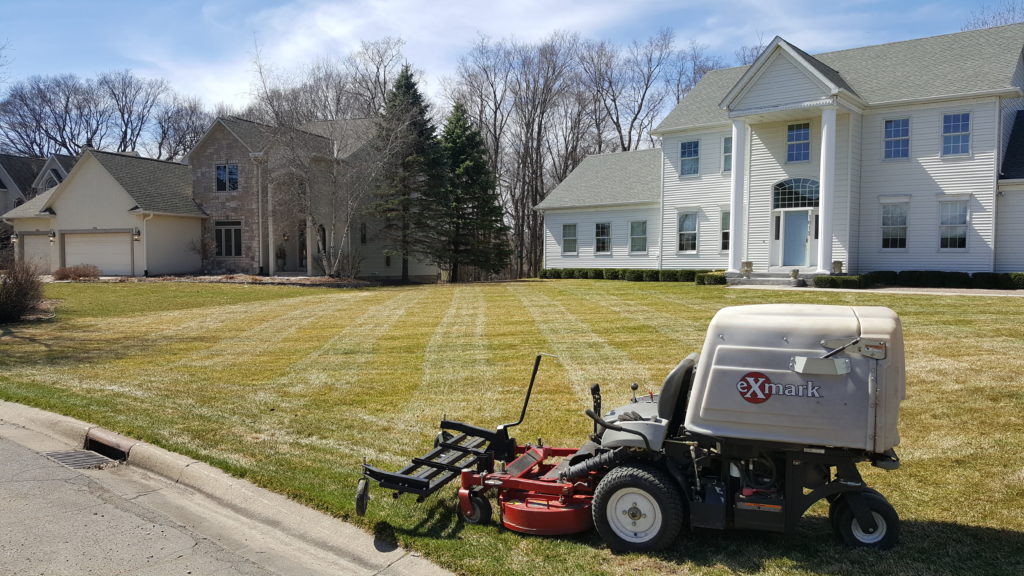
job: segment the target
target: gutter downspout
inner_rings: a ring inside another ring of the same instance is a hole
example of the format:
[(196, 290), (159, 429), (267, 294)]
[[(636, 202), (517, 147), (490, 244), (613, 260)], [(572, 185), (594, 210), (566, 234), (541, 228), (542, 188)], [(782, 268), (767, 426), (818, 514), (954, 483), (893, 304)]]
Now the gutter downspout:
[[(258, 217), (257, 230), (262, 230), (263, 226), (262, 195), (261, 191), (262, 187), (262, 170), (261, 161), (263, 155), (261, 151), (256, 153), (250, 153), (250, 158), (256, 171), (256, 198)], [(263, 251), (262, 249), (263, 243), (258, 233), (256, 250), (257, 254), (258, 274), (263, 276)]]
[(659, 235), (658, 258), (657, 268), (659, 271), (663, 269), (664, 223), (664, 207), (665, 209), (664, 192), (665, 170), (664, 149), (662, 145), (661, 150), (660, 182), (659, 187), (660, 206), (659, 221)]
[[(143, 255), (145, 259), (145, 266), (143, 273), (144, 277), (148, 277), (148, 251), (147, 247), (148, 239), (148, 229), (147, 222), (156, 215), (153, 213), (149, 213), (149, 215), (143, 218), (142, 233), (142, 237), (141, 242), (143, 246)], [(132, 272), (134, 276), (134, 249), (133, 252), (133, 260), (132, 265), (133, 269)]]
[(1002, 159), (1004, 154), (1002, 138), (1004, 127), (1004, 115), (1001, 106), (1001, 101), (998, 97), (995, 102), (997, 121), (995, 158), (996, 160), (993, 170), (994, 175), (993, 184), (992, 209), (992, 246), (989, 271), (995, 273), (996, 265), (996, 257), (999, 247), (997, 243), (997, 222), (998, 206), (1000, 194), (998, 184), (1001, 174), (1001, 169)]

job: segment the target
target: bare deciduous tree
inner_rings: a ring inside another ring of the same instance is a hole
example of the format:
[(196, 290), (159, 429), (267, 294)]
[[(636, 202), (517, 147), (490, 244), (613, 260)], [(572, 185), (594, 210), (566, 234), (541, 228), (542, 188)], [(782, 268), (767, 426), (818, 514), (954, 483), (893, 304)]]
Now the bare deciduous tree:
[(402, 51), (404, 44), (402, 38), (386, 37), (379, 40), (361, 43), (361, 49), (350, 56), (344, 63), (352, 84), (352, 89), (362, 100), (358, 116), (367, 117), (379, 115), (383, 110), (387, 93), (406, 60)]
[(209, 128), (213, 120), (214, 116), (205, 110), (198, 98), (184, 98), (170, 95), (159, 105), (153, 117), (150, 155), (156, 159), (167, 160), (179, 160), (194, 147)]
[(758, 33), (757, 42), (751, 45), (743, 45), (735, 51), (735, 55), (737, 63), (742, 66), (752, 64), (768, 45), (768, 41), (766, 41), (761, 33)]
[(1006, 25), (1024, 22), (1024, 2), (1017, 0), (1004, 0), (996, 5), (983, 4), (975, 10), (971, 11), (970, 19), (961, 27), (962, 31)]
[(684, 48), (679, 50), (675, 56), (676, 60), (672, 69), (672, 74), (670, 78), (671, 86), (675, 100), (677, 103), (710, 71), (724, 67), (725, 63), (720, 57), (709, 54), (705, 46), (692, 41)]
[(97, 81), (97, 86), (103, 97), (109, 101), (113, 109), (113, 118), (118, 136), (116, 152), (135, 151), (150, 121), (152, 113), (168, 90), (166, 82), (156, 79), (143, 79), (126, 70), (101, 74)]

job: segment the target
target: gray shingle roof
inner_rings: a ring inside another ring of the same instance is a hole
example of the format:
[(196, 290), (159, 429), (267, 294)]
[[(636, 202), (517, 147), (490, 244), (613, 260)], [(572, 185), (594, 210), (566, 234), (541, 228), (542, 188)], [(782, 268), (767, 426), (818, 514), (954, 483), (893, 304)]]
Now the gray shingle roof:
[(660, 201), (661, 167), (662, 156), (660, 148), (589, 156), (535, 208), (541, 210), (595, 206), (609, 206), (642, 203), (656, 203)]
[(35, 158), (4, 154), (0, 154), (0, 164), (9, 176), (13, 179), (15, 184), (21, 192), (27, 196), (32, 194), (32, 184), (38, 173), (46, 162), (46, 158)]
[[(931, 98), (957, 97), (1013, 89), (1013, 77), (1024, 43), (1024, 23), (818, 54), (812, 57), (827, 68), (820, 68), (813, 62), (808, 62), (842, 87), (843, 83), (868, 105), (880, 105)], [(717, 108), (722, 99), (746, 71), (746, 66), (709, 72), (662, 122), (655, 131), (662, 132), (728, 122), (727, 112)], [(838, 73), (838, 79), (827, 73), (828, 69)]]
[(319, 134), (308, 131), (291, 128), (283, 129), (232, 116), (218, 118), (241, 142), (251, 152), (263, 152), (274, 143), (279, 144), (287, 141), (287, 145), (298, 145), (312, 153), (330, 155), (332, 151), (330, 140)]
[(1000, 177), (1002, 179), (1024, 179), (1024, 111), (1018, 111), (1016, 115), (1014, 125), (1007, 146)]
[(0, 218), (8, 219), (25, 218), (35, 218), (52, 216), (52, 213), (46, 213), (42, 212), (44, 207), (57, 188), (53, 187), (21, 205), (1, 215)]
[(192, 177), (190, 169), (187, 165), (127, 155), (90, 150), (88, 151), (133, 198), (141, 211), (192, 216), (206, 216), (192, 199)]

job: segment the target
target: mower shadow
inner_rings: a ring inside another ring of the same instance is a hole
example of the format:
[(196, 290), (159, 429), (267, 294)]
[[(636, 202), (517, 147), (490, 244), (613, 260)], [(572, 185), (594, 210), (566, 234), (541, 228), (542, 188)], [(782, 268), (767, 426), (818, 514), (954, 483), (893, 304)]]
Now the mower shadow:
[(860, 575), (883, 574), (918, 575), (954, 575), (1019, 576), (1024, 573), (1024, 532), (964, 525), (946, 522), (902, 521), (900, 544), (888, 551), (851, 549), (835, 541), (828, 521), (821, 518), (805, 518), (793, 536), (755, 531), (733, 531), (697, 530), (681, 535), (676, 547), (657, 555), (661, 560), (679, 565), (682, 573), (689, 567), (726, 568), (733, 573), (777, 572), (781, 566), (792, 571), (803, 571), (823, 575)]
[(410, 527), (397, 527), (384, 521), (377, 522), (372, 528), (375, 539), (375, 546), (382, 551), (389, 551), (386, 546), (395, 546), (402, 536), (428, 537), (438, 539), (451, 539), (456, 537), (462, 532), (464, 525), (457, 517), (453, 510), (453, 504), (447, 500), (436, 500), (426, 509), (426, 512), (418, 523)]

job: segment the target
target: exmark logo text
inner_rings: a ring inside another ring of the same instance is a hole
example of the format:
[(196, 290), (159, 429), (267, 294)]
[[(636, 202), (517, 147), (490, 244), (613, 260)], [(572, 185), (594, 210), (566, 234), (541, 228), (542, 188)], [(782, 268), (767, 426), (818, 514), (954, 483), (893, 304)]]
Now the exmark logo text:
[(815, 385), (811, 382), (797, 385), (791, 384), (780, 384), (772, 383), (768, 377), (762, 373), (756, 372), (750, 372), (742, 377), (737, 383), (736, 387), (742, 398), (750, 403), (759, 404), (765, 402), (774, 395), (814, 398), (821, 398), (820, 387)]

